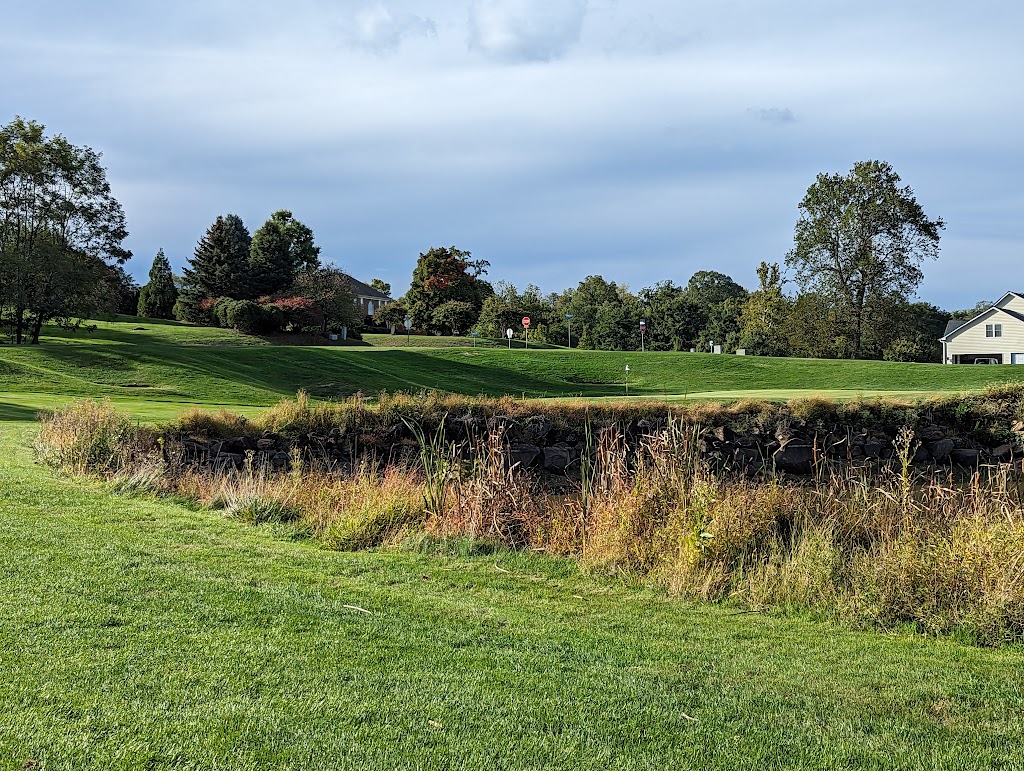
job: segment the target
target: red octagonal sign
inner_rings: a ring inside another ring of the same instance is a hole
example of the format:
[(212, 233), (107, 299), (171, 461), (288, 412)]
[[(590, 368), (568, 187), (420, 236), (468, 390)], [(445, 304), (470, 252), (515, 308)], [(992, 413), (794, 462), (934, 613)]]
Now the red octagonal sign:
[(522, 324), (524, 328), (529, 328), (530, 324), (530, 318), (525, 316), (522, 320)]

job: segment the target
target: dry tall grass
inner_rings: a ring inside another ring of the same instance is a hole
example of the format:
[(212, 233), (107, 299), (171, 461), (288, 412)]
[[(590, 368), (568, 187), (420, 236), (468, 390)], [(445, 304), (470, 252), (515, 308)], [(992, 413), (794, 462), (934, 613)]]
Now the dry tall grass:
[[(918, 475), (910, 465), (915, 439), (908, 429), (901, 438), (897, 468), (881, 474), (850, 468), (824, 470), (806, 484), (738, 479), (714, 472), (701, 461), (699, 427), (671, 418), (663, 430), (632, 446), (614, 427), (588, 432), (579, 483), (559, 492), (542, 488), (537, 478), (509, 464), (500, 434), (485, 435), (469, 446), (451, 446), (436, 426), (443, 424), (442, 408), (456, 404), (440, 396), (420, 411), (437, 418), (434, 429), (417, 428), (422, 457), (416, 466), (363, 464), (346, 477), (327, 467), (305, 466), (296, 454), (287, 473), (248, 463), (240, 471), (164, 473), (159, 484), (251, 522), (290, 521), (329, 548), (356, 549), (397, 543), (412, 532), (468, 537), (575, 556), (591, 568), (659, 583), (672, 593), (696, 599), (735, 602), (756, 610), (807, 612), (859, 625), (889, 629), (909, 625), (929, 633), (959, 633), (987, 645), (1024, 640), (1024, 508), (1020, 468), (979, 469), (970, 477)], [(129, 481), (153, 454), (152, 436), (104, 406), (92, 403), (56, 413), (40, 430), (38, 445), (43, 460), (79, 473), (95, 471)], [(300, 398), (261, 419), (260, 428), (337, 425), (337, 414)], [(797, 409), (810, 421), (825, 406), (808, 403)], [(350, 416), (369, 407), (355, 399), (345, 408)], [(398, 397), (384, 407), (401, 415), (406, 405)]]

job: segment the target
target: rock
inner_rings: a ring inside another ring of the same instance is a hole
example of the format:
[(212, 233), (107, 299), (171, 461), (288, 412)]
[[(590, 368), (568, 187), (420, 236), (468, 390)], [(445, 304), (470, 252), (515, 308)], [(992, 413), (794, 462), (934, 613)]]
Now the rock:
[(847, 436), (842, 436), (835, 434), (829, 434), (825, 440), (825, 451), (831, 455), (844, 457), (849, 454), (850, 447), (850, 443)]
[(789, 442), (784, 444), (774, 453), (773, 460), (776, 468), (790, 473), (801, 474), (808, 474), (812, 472), (815, 459), (814, 445), (802, 443)]
[(938, 425), (930, 424), (923, 427), (916, 432), (917, 436), (923, 441), (928, 442), (934, 442), (945, 438), (945, 432)]
[(233, 453), (221, 453), (212, 460), (213, 469), (220, 471), (230, 468), (240, 469), (243, 465), (244, 459), (241, 454)]
[(509, 446), (509, 460), (511, 464), (517, 465), (522, 469), (529, 468), (541, 453), (540, 448), (536, 445), (516, 442)]
[(932, 456), (927, 447), (923, 445), (919, 445), (916, 450), (912, 459), (911, 462), (915, 464), (923, 464), (929, 462)]
[(277, 452), (272, 456), (271, 461), (274, 466), (278, 468), (283, 468), (287, 466), (289, 461), (289, 457), (288, 453), (282, 452)]
[(883, 447), (881, 442), (875, 438), (866, 439), (863, 449), (865, 457), (873, 459), (881, 458)]
[(243, 452), (248, 451), (255, 451), (257, 448), (257, 441), (254, 437), (247, 436), (243, 437), (240, 437), (234, 440), (234, 445), (241, 449), (237, 450)]
[(274, 450), (276, 447), (276, 441), (272, 439), (268, 438), (259, 438), (256, 443), (257, 449), (261, 451), (265, 451)]
[(951, 439), (945, 438), (928, 444), (928, 450), (934, 460), (939, 461), (945, 460), (955, 448), (955, 442)]
[(522, 429), (525, 436), (532, 442), (536, 444), (541, 444), (551, 431), (553, 426), (552, 421), (545, 416), (541, 415), (528, 417), (522, 424)]
[(547, 471), (564, 472), (572, 461), (573, 457), (571, 449), (567, 446), (552, 446), (543, 449), (543, 466)]
[(737, 447), (734, 451), (733, 457), (737, 464), (743, 466), (761, 461), (761, 454), (756, 448), (742, 447)]
[(992, 457), (998, 461), (1003, 462), (1011, 461), (1014, 453), (1014, 449), (1013, 445), (1008, 444), (1004, 444), (990, 450)]
[(733, 430), (726, 426), (722, 426), (712, 429), (710, 432), (711, 437), (720, 442), (734, 442), (737, 435)]
[(953, 463), (959, 466), (969, 467), (978, 466), (980, 455), (979, 450), (966, 448), (959, 448), (951, 451), (949, 456)]

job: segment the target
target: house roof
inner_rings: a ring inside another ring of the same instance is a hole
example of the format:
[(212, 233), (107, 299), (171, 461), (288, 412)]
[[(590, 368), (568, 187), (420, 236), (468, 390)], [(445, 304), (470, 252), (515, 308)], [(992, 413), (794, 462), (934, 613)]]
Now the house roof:
[(370, 299), (392, 301), (391, 297), (368, 285), (351, 276), (348, 276), (353, 292), (357, 297)]
[(970, 319), (952, 319), (947, 322), (943, 337), (947, 337), (951, 333), (963, 326), (969, 323)]
[[(951, 336), (971, 325), (975, 322), (993, 313), (1003, 313), (1023, 323), (1024, 323), (1024, 314), (1009, 309), (1003, 308), (994, 305), (969, 319), (953, 319), (948, 321), (945, 331), (940, 341), (945, 342)], [(1015, 295), (1019, 297), (1024, 297), (1024, 296), (1017, 293), (1011, 292), (1003, 296)]]

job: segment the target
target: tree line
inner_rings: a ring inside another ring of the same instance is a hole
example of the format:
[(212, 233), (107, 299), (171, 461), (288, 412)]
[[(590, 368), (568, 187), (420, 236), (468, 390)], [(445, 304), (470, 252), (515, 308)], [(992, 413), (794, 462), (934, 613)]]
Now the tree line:
[(848, 174), (819, 174), (800, 203), (793, 248), (782, 263), (762, 262), (757, 269), (758, 286), (751, 292), (720, 271), (696, 271), (684, 286), (667, 279), (636, 293), (597, 274), (560, 293), (545, 293), (531, 284), (522, 291), (503, 281), (493, 286), (482, 278), (489, 264), (453, 247), (431, 249), (420, 255), (408, 293), (377, 317), (395, 327), (408, 314), (417, 328), (436, 333), (456, 334), (467, 331), (498, 338), (509, 328), (521, 333), (521, 318), (531, 318), (530, 336), (538, 341), (589, 349), (618, 350), (710, 350), (717, 344), (725, 351), (743, 349), (753, 355), (936, 361), (940, 354), (939, 339), (951, 314), (933, 305), (910, 300), (923, 279), (923, 262), (937, 258), (942, 219), (930, 219), (890, 165), (879, 160), (857, 163)]
[[(935, 361), (946, 319), (969, 311), (948, 312), (911, 298), (922, 280), (924, 262), (937, 257), (942, 219), (931, 219), (888, 163), (866, 160), (845, 174), (819, 174), (800, 203), (793, 248), (781, 263), (763, 261), (757, 269), (758, 285), (750, 292), (727, 274), (710, 270), (696, 271), (684, 285), (668, 279), (637, 291), (596, 274), (561, 292), (545, 293), (532, 284), (521, 290), (505, 281), (488, 281), (489, 263), (453, 246), (431, 248), (419, 255), (406, 294), (378, 312), (372, 321), (398, 329), (408, 315), (416, 331), (501, 337), (506, 329), (522, 331), (521, 318), (529, 316), (533, 340), (582, 348), (633, 351), (641, 346), (640, 320), (646, 322), (643, 344), (648, 350), (709, 350), (712, 344), (762, 355)], [(44, 322), (73, 325), (98, 313), (113, 311), (232, 327), (251, 333), (297, 330), (325, 333), (345, 327), (357, 330), (362, 321), (348, 278), (336, 265), (322, 265), (312, 230), (286, 210), (275, 211), (253, 235), (235, 214), (219, 215), (199, 241), (181, 276), (175, 276), (162, 250), (156, 254), (146, 285), (137, 287), (122, 267), (131, 254), (122, 245), (127, 235), (123, 210), (112, 194), (97, 152), (72, 145), (62, 136), (47, 137), (41, 124), (17, 118), (0, 130), (0, 319), (14, 343), (37, 342)], [(389, 286), (374, 278), (374, 285), (389, 293)]]

